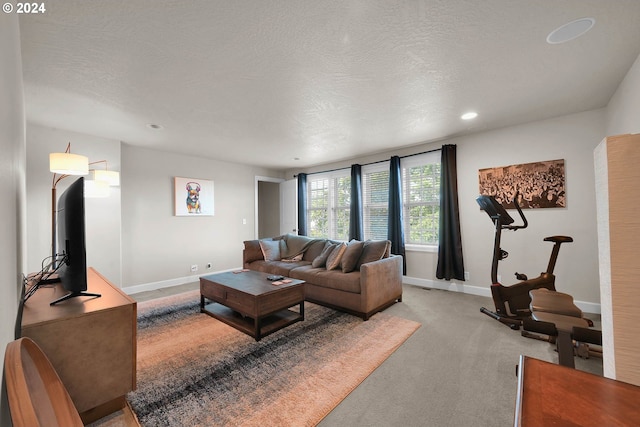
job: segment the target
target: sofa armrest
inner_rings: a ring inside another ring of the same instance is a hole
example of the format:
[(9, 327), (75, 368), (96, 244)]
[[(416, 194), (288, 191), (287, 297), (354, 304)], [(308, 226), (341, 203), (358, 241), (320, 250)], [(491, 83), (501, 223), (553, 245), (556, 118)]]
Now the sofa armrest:
[(250, 240), (244, 241), (243, 258), (243, 267), (245, 267), (250, 263), (254, 261), (260, 260), (264, 260), (264, 256), (259, 243), (259, 240), (255, 239), (256, 240)]
[(363, 264), (360, 269), (361, 278), (362, 312), (368, 312), (395, 299), (401, 299), (402, 293), (402, 256), (396, 255), (392, 255), (389, 257), (376, 261)]

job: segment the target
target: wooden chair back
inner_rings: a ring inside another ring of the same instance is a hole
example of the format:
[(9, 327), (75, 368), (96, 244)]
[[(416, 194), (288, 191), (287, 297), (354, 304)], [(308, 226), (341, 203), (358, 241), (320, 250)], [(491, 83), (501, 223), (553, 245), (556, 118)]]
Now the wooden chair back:
[(68, 427), (83, 426), (83, 423), (67, 391), (55, 370), (46, 356), (34, 341), (26, 337), (8, 343), (5, 354), (5, 375), (9, 405), (12, 421), (15, 427), (63, 426)]

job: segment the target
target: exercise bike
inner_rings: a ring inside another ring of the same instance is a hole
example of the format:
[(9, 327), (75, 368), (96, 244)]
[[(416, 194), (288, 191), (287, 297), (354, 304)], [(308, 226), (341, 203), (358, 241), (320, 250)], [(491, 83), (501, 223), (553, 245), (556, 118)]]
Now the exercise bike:
[(531, 299), (529, 292), (534, 289), (545, 288), (555, 292), (555, 277), (553, 273), (559, 252), (561, 244), (574, 241), (570, 236), (553, 236), (544, 238), (544, 241), (553, 242), (554, 244), (546, 271), (541, 273), (538, 277), (529, 280), (526, 275), (515, 272), (516, 278), (521, 281), (507, 287), (498, 282), (498, 262), (508, 257), (508, 252), (500, 248), (502, 230), (516, 231), (527, 227), (528, 223), (518, 203), (518, 194), (516, 194), (513, 203), (522, 221), (521, 225), (513, 225), (514, 220), (493, 196), (481, 195), (475, 199), (482, 209), (488, 214), (495, 226), (495, 234), (491, 274), (491, 292), (495, 307), (495, 312), (483, 307), (479, 311), (518, 331), (522, 325), (523, 320), (532, 316), (530, 307)]

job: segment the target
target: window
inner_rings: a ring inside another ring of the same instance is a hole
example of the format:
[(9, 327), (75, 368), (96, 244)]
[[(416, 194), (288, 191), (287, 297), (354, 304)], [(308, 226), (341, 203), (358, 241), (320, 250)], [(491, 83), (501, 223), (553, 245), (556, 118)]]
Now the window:
[(388, 233), (388, 211), (389, 189), (389, 161), (366, 166), (363, 166), (362, 171), (363, 214), (364, 230), (364, 235), (365, 239), (378, 240), (383, 240), (387, 239)]
[[(402, 172), (403, 210), (405, 245), (414, 247), (437, 246), (439, 237), (440, 199), (440, 150), (434, 152), (404, 157), (401, 161)], [(308, 235), (312, 237), (320, 237), (346, 241), (349, 237), (350, 193), (351, 181), (349, 168), (336, 171), (311, 175), (307, 177), (308, 205)], [(364, 239), (383, 240), (388, 238), (389, 165), (389, 161), (362, 166), (362, 183)]]
[(309, 237), (325, 237), (329, 235), (329, 217), (328, 213), (329, 197), (329, 182), (328, 178), (321, 178), (319, 177), (312, 180), (308, 178), (307, 184), (308, 202), (307, 228)]
[(330, 234), (330, 238), (336, 240), (342, 240), (347, 241), (349, 238), (349, 224), (350, 214), (351, 192), (351, 179), (350, 174), (333, 178), (334, 190), (333, 194), (332, 213), (333, 222), (331, 221), (332, 230)]
[(418, 155), (402, 159), (403, 185), (403, 206), (405, 241), (405, 245), (437, 245), (439, 234), (440, 177), (440, 151)]
[(307, 183), (308, 204), (307, 209), (307, 229), (309, 237), (327, 238), (346, 241), (349, 237), (350, 193), (351, 180), (349, 168), (332, 172), (308, 176)]

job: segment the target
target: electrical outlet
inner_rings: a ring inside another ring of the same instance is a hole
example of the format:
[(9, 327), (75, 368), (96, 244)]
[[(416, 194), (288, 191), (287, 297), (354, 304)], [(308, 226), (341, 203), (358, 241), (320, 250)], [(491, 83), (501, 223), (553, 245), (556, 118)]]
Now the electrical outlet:
[(464, 273), (464, 277), (465, 281), (468, 281), (470, 279), (470, 275), (468, 271), (465, 271)]
[(191, 272), (197, 272), (198, 270), (198, 265), (191, 265)]
[(211, 269), (212, 267), (212, 263), (207, 263), (206, 267), (207, 269)]

